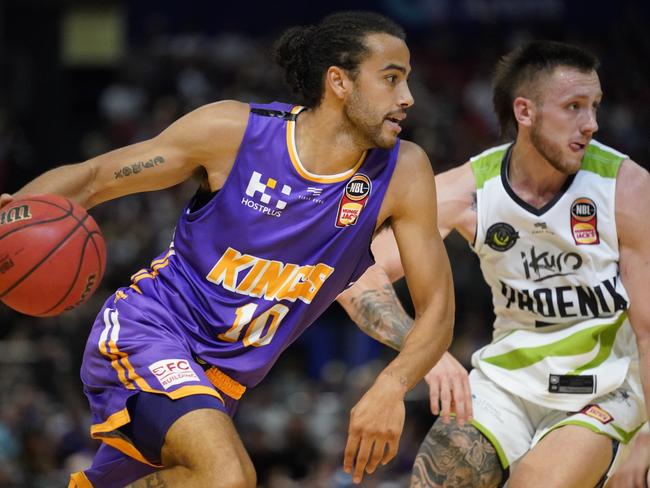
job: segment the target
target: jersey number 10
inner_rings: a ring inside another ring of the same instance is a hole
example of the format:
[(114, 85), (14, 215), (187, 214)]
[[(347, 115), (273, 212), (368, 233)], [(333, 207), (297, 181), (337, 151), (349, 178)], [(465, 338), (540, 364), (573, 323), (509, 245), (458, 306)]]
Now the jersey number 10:
[[(259, 304), (251, 303), (237, 309), (235, 321), (229, 330), (218, 335), (218, 338), (228, 342), (235, 342), (241, 339), (244, 346), (248, 346), (261, 347), (269, 344), (273, 338), (281, 322), (290, 309), (286, 306), (281, 304), (276, 304), (272, 307), (256, 317), (253, 316)], [(269, 322), (269, 318), (271, 322), (264, 334), (265, 325)], [(250, 324), (243, 335), (242, 339), (242, 333), (248, 324)]]

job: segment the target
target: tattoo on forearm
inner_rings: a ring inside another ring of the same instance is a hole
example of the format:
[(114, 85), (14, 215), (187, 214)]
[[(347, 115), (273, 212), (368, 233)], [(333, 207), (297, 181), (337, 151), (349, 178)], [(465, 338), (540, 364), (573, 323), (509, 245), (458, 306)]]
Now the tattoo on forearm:
[(163, 479), (160, 473), (156, 472), (152, 474), (140, 479), (133, 483), (126, 486), (125, 488), (166, 488), (169, 486)]
[(399, 376), (395, 374), (391, 371), (383, 371), (382, 374), (385, 375), (389, 376), (395, 380), (400, 384), (406, 388), (409, 388), (409, 384), (406, 378), (402, 376)]
[(435, 488), (445, 486), (452, 486), (456, 488), (491, 488), (499, 486), (502, 478), (502, 470), (496, 450), (490, 442), (472, 425), (459, 426), (454, 422), (446, 424), (440, 421), (436, 421), (421, 446), (414, 464), (411, 481), (411, 488)]
[(388, 283), (382, 290), (367, 290), (351, 300), (358, 326), (369, 335), (397, 350), (401, 350), (405, 338), (412, 326), (413, 321), (405, 312), (392, 286)]
[(123, 177), (127, 177), (131, 175), (140, 173), (143, 170), (149, 168), (153, 168), (161, 164), (165, 163), (165, 158), (161, 156), (157, 156), (145, 162), (141, 161), (130, 164), (122, 168), (114, 173), (114, 178), (119, 179)]
[(471, 210), (475, 212), (477, 212), (477, 192), (475, 191), (473, 192), (472, 193), (472, 197)]

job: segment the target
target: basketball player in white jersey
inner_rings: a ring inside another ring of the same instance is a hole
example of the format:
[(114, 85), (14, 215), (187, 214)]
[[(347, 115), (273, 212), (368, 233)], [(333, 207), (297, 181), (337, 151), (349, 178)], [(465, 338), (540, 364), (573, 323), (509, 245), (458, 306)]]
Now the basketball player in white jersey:
[[(493, 85), (494, 105), (503, 130), (514, 132), (514, 142), (489, 149), (457, 168), (437, 176), (439, 226), (443, 237), (455, 228), (470, 244), (479, 257), (485, 279), (491, 287), (496, 317), (492, 342), (474, 353), (468, 383), (464, 369), (448, 353), (428, 375), (433, 413), (442, 412), (422, 444), (413, 468), (413, 487), (497, 487), (507, 482), (509, 488), (592, 487), (604, 485), (621, 445), (628, 444), (645, 420), (649, 409), (643, 402), (643, 393), (650, 396), (650, 226), (646, 218), (650, 208), (650, 175), (625, 155), (592, 139), (598, 128), (596, 113), (602, 98), (597, 59), (575, 46), (546, 41), (530, 43), (506, 55), (498, 64)], [(387, 231), (375, 242), (374, 251), (378, 264), (339, 300), (363, 330), (398, 349), (410, 325), (388, 284), (403, 275), (394, 240)], [(457, 420), (448, 419), (453, 410)]]

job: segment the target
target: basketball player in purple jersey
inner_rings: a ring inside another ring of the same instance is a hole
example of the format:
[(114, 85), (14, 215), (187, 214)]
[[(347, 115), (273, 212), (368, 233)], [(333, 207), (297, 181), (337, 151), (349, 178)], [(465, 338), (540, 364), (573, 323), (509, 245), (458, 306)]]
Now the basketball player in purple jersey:
[[(385, 368), (352, 411), (343, 465), (356, 483), (395, 456), (404, 421), (404, 396), (440, 358), (451, 340), (454, 308), (448, 260), (437, 229), (434, 179), (427, 156), (417, 145), (397, 139), (407, 109), (414, 103), (406, 81), (411, 70), (403, 29), (377, 14), (357, 12), (331, 15), (315, 26), (291, 28), (277, 41), (274, 54), (303, 105), (261, 105), (227, 101), (207, 105), (183, 117), (153, 139), (107, 153), (80, 164), (64, 166), (45, 173), (15, 194), (61, 194), (89, 208), (107, 200), (137, 192), (157, 190), (180, 183), (201, 168), (206, 174), (205, 185), (182, 211), (171, 246), (149, 265), (132, 276), (132, 285), (118, 290), (101, 309), (87, 342), (81, 374), (93, 415), (92, 436), (103, 441), (91, 469), (71, 475), (70, 487), (255, 487), (255, 471), (231, 420), (239, 399), (264, 377), (281, 352), (374, 262), (368, 247), (377, 229), (389, 222), (397, 239), (418, 314), (399, 355)], [(12, 200), (10, 195), (3, 195), (0, 204)]]

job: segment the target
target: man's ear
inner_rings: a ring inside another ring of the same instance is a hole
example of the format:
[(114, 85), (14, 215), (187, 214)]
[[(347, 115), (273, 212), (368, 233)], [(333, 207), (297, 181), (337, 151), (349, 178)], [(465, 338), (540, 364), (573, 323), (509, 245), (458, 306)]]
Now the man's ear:
[(513, 102), (513, 112), (517, 123), (525, 127), (531, 127), (535, 114), (535, 106), (534, 102), (530, 99), (523, 97), (517, 97)]
[(353, 82), (345, 69), (337, 66), (330, 66), (327, 71), (325, 77), (325, 83), (326, 89), (332, 92), (336, 98), (343, 100), (351, 91)]

